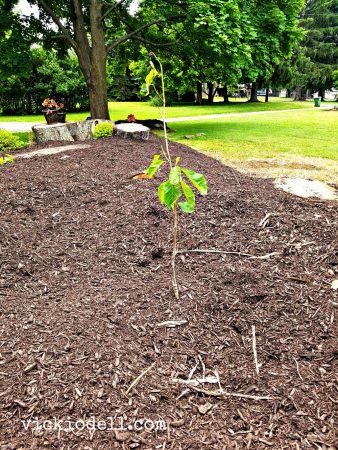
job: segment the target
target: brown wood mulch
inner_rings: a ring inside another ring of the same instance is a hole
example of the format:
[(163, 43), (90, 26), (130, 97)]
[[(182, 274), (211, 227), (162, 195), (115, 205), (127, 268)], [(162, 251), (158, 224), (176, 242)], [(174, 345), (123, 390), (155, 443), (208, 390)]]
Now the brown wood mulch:
[[(196, 215), (180, 215), (179, 249), (216, 249), (234, 253), (205, 253), (183, 252), (178, 255), (178, 279), (182, 299), (176, 302), (170, 287), (170, 214), (157, 202), (156, 187), (164, 176), (164, 169), (155, 181), (137, 181), (130, 177), (146, 167), (162, 142), (155, 136), (148, 142), (125, 141), (114, 138), (93, 142), (91, 149), (26, 160), (1, 168), (0, 301), (0, 449), (7, 449), (259, 449), (334, 449), (337, 442), (334, 435), (334, 416), (337, 406), (335, 383), (335, 312), (338, 305), (337, 292), (331, 288), (332, 279), (338, 278), (337, 203), (298, 198), (274, 189), (271, 181), (247, 177), (183, 145), (171, 144), (173, 155), (181, 155), (183, 165), (206, 174), (210, 190), (208, 197), (198, 198)], [(180, 321), (170, 329), (170, 321)]]

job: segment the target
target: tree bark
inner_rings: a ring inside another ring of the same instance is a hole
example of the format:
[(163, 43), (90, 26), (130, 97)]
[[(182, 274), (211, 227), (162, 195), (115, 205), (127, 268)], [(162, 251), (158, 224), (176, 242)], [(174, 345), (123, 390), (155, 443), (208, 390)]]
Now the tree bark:
[(207, 84), (208, 90), (208, 104), (213, 104), (214, 94), (214, 90), (213, 83), (208, 82), (210, 83)]
[(302, 89), (301, 85), (297, 84), (299, 85), (296, 85), (294, 93), (294, 100), (297, 101), (305, 100), (304, 96), (302, 94)]
[(286, 91), (286, 97), (289, 98), (291, 97), (291, 91), (292, 90), (288, 89)]
[(202, 93), (203, 95), (202, 83), (201, 81), (197, 81), (197, 88), (196, 103), (199, 105), (203, 104), (202, 103)]
[(265, 102), (268, 102), (269, 100), (269, 88), (266, 88), (265, 91)]
[(321, 99), (322, 102), (326, 101), (325, 100), (325, 90), (323, 89), (319, 89), (318, 91), (318, 95)]
[(250, 97), (249, 102), (259, 102), (258, 97), (258, 82), (256, 81), (252, 83), (251, 89), (251, 93)]
[(224, 83), (223, 90), (224, 103), (229, 103), (229, 99), (227, 85), (225, 84)]

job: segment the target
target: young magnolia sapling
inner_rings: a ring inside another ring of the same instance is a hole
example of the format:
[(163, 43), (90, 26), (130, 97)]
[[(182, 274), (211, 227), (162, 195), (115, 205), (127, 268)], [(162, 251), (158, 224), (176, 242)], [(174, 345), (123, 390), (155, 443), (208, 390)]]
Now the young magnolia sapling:
[[(195, 208), (195, 195), (192, 187), (196, 189), (201, 195), (207, 195), (208, 187), (204, 175), (187, 168), (180, 166), (180, 157), (175, 158), (175, 163), (172, 162), (167, 133), (166, 120), (166, 101), (163, 68), (161, 63), (154, 53), (149, 54), (154, 58), (160, 69), (156, 69), (155, 64), (151, 61), (151, 70), (146, 79), (145, 95), (149, 95), (149, 88), (152, 84), (157, 94), (162, 100), (163, 104), (161, 110), (164, 129), (165, 148), (161, 147), (165, 159), (169, 166), (168, 179), (158, 187), (158, 197), (161, 203), (167, 207), (172, 212), (173, 222), (173, 245), (171, 262), (172, 266), (172, 283), (175, 296), (179, 300), (179, 291), (176, 276), (177, 233), (178, 229), (178, 207), (185, 213), (193, 213)], [(153, 178), (158, 170), (165, 162), (161, 159), (160, 155), (156, 154), (151, 163), (145, 172), (148, 178)], [(154, 79), (159, 75), (161, 82), (161, 93), (157, 90), (153, 83)]]

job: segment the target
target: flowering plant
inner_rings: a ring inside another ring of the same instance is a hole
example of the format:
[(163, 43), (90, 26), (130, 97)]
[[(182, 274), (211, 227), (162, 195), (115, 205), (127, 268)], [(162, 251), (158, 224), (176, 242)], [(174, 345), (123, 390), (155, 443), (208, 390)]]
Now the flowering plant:
[(128, 122), (132, 123), (136, 122), (136, 119), (134, 114), (129, 114), (127, 118)]
[(47, 98), (43, 101), (42, 106), (44, 106), (47, 110), (47, 114), (51, 114), (53, 111), (57, 111), (63, 108), (64, 106), (64, 104), (60, 103), (58, 105), (56, 101), (52, 99)]

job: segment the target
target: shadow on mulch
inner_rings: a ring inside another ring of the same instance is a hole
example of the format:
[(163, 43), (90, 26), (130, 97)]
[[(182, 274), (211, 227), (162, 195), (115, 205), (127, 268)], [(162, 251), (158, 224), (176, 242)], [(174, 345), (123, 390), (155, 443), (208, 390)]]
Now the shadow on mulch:
[[(1, 311), (0, 376), (0, 449), (156, 449), (334, 449), (334, 362), (337, 355), (334, 343), (334, 309), (338, 306), (337, 292), (331, 289), (331, 280), (338, 278), (337, 203), (300, 199), (274, 189), (270, 181), (247, 177), (185, 146), (171, 143), (173, 155), (181, 155), (183, 165), (206, 174), (211, 192), (207, 197), (198, 198), (196, 215), (180, 215), (179, 245), (181, 249), (217, 249), (259, 256), (275, 253), (264, 259), (213, 253), (183, 253), (178, 256), (178, 279), (182, 300), (175, 300), (170, 287), (170, 215), (157, 201), (155, 189), (164, 176), (164, 169), (154, 181), (135, 181), (130, 177), (146, 167), (160, 147), (160, 140), (153, 136), (149, 142), (126, 141), (113, 138), (92, 143), (92, 148), (69, 153), (18, 161), (1, 169), (1, 254), (0, 293)], [(256, 344), (259, 372), (255, 368), (252, 343), (252, 325), (256, 330)], [(157, 325), (167, 320), (185, 320), (189, 322), (171, 328)], [(142, 379), (125, 395), (131, 383), (143, 373)], [(221, 396), (217, 378), (227, 395)]]

